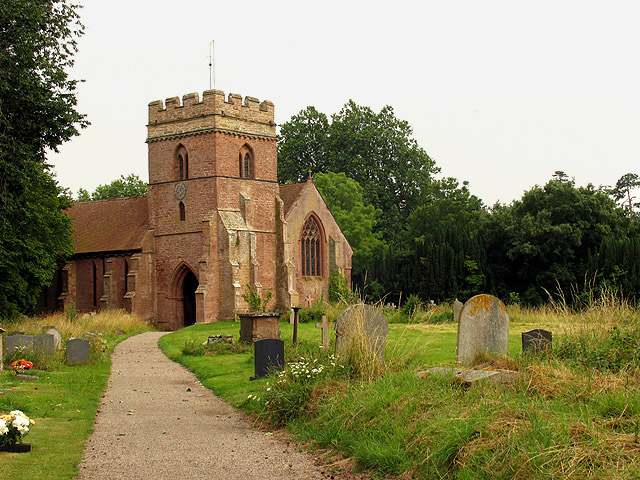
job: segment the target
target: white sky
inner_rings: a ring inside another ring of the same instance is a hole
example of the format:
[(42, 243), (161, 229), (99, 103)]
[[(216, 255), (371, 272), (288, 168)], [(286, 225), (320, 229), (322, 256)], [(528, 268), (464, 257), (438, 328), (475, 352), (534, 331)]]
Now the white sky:
[(270, 100), (276, 105), (276, 123), (283, 123), (310, 104), (328, 115), (337, 112), (349, 99), (378, 111), (386, 104), (393, 106), (396, 116), (411, 123), (415, 138), (447, 176), (469, 181), (471, 191), (489, 205), (497, 201), (508, 203), (536, 184), (545, 184), (556, 170), (563, 170), (579, 184), (612, 185), (626, 172), (640, 173), (637, 153), (640, 124), (639, 1), (541, 0), (397, 1), (214, 1), (84, 0), (80, 13), (87, 33), (81, 38), (72, 77), (87, 80), (78, 89), (78, 110), (93, 124), (49, 157), (60, 184), (76, 193), (81, 186), (88, 190), (133, 172), (148, 181), (146, 132), (148, 102), (209, 89), (208, 43), (215, 39), (216, 89)]

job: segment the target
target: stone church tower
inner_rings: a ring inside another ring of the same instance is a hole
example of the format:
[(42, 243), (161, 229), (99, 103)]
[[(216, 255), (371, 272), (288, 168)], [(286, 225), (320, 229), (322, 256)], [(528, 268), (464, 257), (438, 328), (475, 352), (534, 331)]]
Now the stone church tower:
[(182, 105), (177, 97), (149, 104), (148, 144), (149, 148), (149, 219), (155, 240), (155, 301), (159, 324), (169, 323), (188, 324), (221, 318), (228, 319), (245, 305), (241, 295), (247, 284), (251, 285), (260, 293), (264, 288), (276, 293), (276, 203), (278, 198), (276, 137), (273, 103), (248, 97), (242, 102), (240, 95), (230, 95), (227, 102), (222, 91), (205, 91), (201, 103), (197, 94), (184, 95)]
[(274, 295), (267, 308), (285, 310), (328, 298), (328, 284), (332, 275), (340, 273), (350, 280), (352, 250), (312, 180), (299, 184), (279, 185), (277, 181), (277, 150), (273, 103), (249, 98), (208, 89), (201, 99), (194, 93), (149, 103), (148, 143), (149, 188), (146, 196), (75, 203), (66, 213), (73, 219), (75, 255), (58, 273), (40, 298), (39, 311), (71, 308), (81, 311), (125, 309), (153, 322), (161, 329), (174, 329), (193, 324), (234, 319), (237, 313), (247, 311), (248, 306), (242, 297), (248, 284), (261, 295), (268, 289)]

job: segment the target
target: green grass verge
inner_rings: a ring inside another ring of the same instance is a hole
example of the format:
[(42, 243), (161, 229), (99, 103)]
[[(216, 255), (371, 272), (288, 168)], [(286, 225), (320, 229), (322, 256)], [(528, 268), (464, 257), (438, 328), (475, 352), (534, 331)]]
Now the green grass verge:
[[(298, 438), (318, 447), (333, 449), (355, 459), (359, 467), (383, 475), (430, 479), (597, 478), (640, 478), (640, 373), (632, 368), (615, 372), (595, 370), (577, 362), (553, 357), (542, 360), (520, 357), (521, 332), (535, 327), (556, 329), (546, 316), (538, 321), (528, 314), (523, 320), (511, 322), (508, 352), (512, 362), (527, 376), (513, 385), (480, 384), (472, 388), (464, 388), (450, 377), (415, 378), (415, 370), (433, 365), (454, 365), (456, 343), (456, 325), (448, 323), (432, 325), (391, 324), (385, 354), (393, 367), (372, 381), (345, 377), (318, 377), (309, 388), (298, 389), (306, 397), (298, 402), (295, 381), (281, 404), (302, 405), (300, 412), (286, 420), (289, 428)], [(242, 353), (207, 356), (192, 356), (181, 353), (186, 341), (203, 343), (209, 334), (230, 334), (238, 337), (239, 323), (224, 322), (190, 327), (163, 337), (160, 344), (168, 356), (191, 369), (205, 385), (234, 405), (259, 414), (265, 411), (256, 401), (246, 401), (249, 394), (274, 400), (275, 377), (252, 382), (248, 379), (253, 373), (253, 358), (250, 350)], [(292, 326), (281, 323), (287, 361), (316, 355), (321, 333), (311, 324), (299, 325), (300, 344), (296, 349), (291, 346)], [(562, 337), (553, 335), (561, 350), (566, 343)]]
[(24, 443), (32, 443), (31, 453), (12, 453), (0, 452), (0, 478), (16, 480), (59, 480), (75, 478), (78, 474), (77, 465), (82, 457), (86, 441), (93, 430), (95, 416), (110, 373), (110, 355), (116, 344), (141, 330), (119, 336), (112, 334), (106, 335), (106, 351), (87, 365), (65, 365), (62, 360), (62, 352), (57, 353), (58, 361), (49, 366), (47, 370), (31, 372), (38, 376), (39, 380), (25, 382), (15, 379), (12, 370), (0, 371), (0, 411), (21, 410), (36, 422), (24, 439)]

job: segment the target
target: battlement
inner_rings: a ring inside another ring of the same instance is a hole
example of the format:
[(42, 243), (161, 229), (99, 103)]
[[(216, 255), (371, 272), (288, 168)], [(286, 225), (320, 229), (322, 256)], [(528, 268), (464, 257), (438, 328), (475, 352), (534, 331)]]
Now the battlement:
[(257, 98), (248, 96), (244, 98), (244, 103), (241, 95), (231, 93), (226, 100), (224, 92), (217, 90), (205, 90), (200, 101), (198, 93), (190, 93), (183, 96), (181, 103), (179, 97), (170, 97), (163, 102), (159, 100), (149, 103), (149, 110), (148, 139), (169, 135), (174, 135), (197, 130), (202, 130), (214, 128), (238, 131), (256, 135), (269, 136), (275, 136), (274, 107), (273, 103), (267, 100), (260, 102)]

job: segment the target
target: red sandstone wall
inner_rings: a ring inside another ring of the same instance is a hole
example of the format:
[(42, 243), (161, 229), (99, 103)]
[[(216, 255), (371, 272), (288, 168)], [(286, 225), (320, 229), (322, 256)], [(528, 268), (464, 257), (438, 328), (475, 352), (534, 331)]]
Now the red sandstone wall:
[[(312, 182), (308, 182), (297, 201), (293, 206), (286, 217), (284, 245), (285, 260), (294, 264), (297, 272), (295, 289), (298, 293), (299, 306), (305, 306), (322, 298), (328, 302), (328, 285), (330, 273), (332, 267), (329, 262), (329, 236), (335, 240), (335, 268), (342, 271), (346, 278), (350, 281), (352, 250), (315, 186)], [(322, 277), (302, 277), (301, 271), (300, 234), (304, 223), (311, 213), (315, 214), (321, 222), (324, 233), (324, 241), (322, 247)]]

